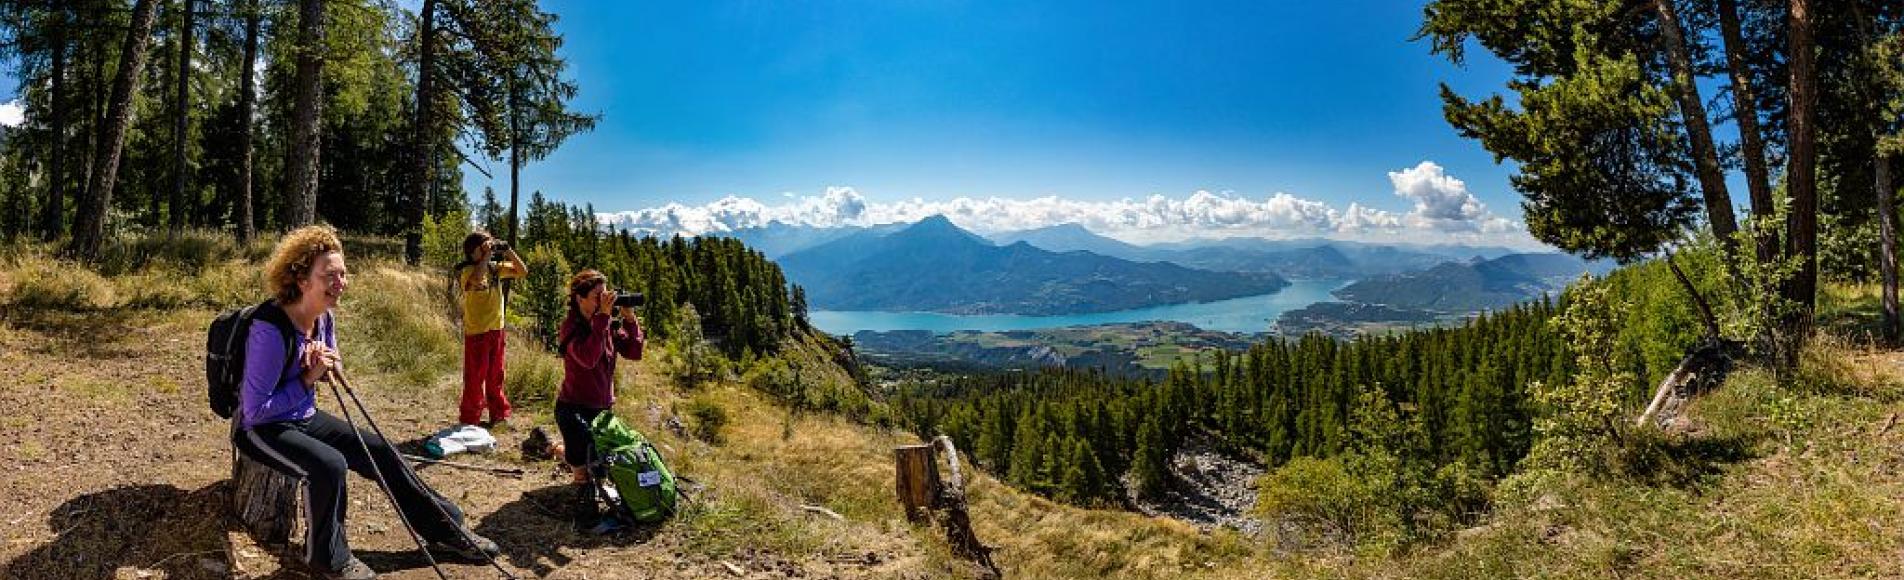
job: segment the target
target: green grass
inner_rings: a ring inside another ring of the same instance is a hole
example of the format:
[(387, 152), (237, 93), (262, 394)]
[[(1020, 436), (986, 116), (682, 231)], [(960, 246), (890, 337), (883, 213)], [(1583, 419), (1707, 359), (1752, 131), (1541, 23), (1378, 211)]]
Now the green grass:
[[(1120, 511), (1079, 509), (1028, 495), (971, 471), (970, 497), (976, 530), (1009, 576), (1081, 578), (1819, 578), (1896, 576), (1904, 532), (1904, 426), (1891, 424), (1904, 410), (1904, 356), (1868, 346), (1876, 299), (1872, 287), (1827, 285), (1820, 300), (1819, 326), (1826, 333), (1802, 355), (1799, 371), (1782, 378), (1748, 366), (1691, 406), (1692, 434), (1634, 433), (1620, 447), (1611, 473), (1560, 478), (1523, 501), (1501, 504), (1474, 527), (1390, 556), (1359, 555), (1350, 550), (1284, 551), (1269, 539), (1197, 530), (1179, 522)], [(754, 549), (790, 558), (821, 560), (877, 552), (908, 559), (900, 576), (967, 577), (971, 571), (947, 550), (938, 529), (907, 524), (892, 496), (892, 446), (916, 441), (879, 424), (882, 402), (857, 388), (817, 342), (795, 341), (780, 360), (802, 368), (800, 399), (809, 410), (792, 415), (784, 401), (728, 379), (684, 390), (667, 378), (670, 350), (656, 343), (645, 361), (623, 364), (618, 412), (660, 445), (676, 470), (708, 486), (670, 527), (683, 553), (716, 558)], [(161, 324), (196, 328), (208, 310), (257, 300), (256, 248), (202, 246), (220, 258), (193, 263), (150, 240), (129, 243), (110, 276), (57, 260), (47, 248), (29, 245), (0, 249), (0, 301), (8, 324), (64, 324), (127, 310)], [(459, 378), (462, 340), (449, 321), (440, 273), (395, 265), (375, 254), (397, 247), (387, 241), (352, 257), (353, 283), (339, 318), (347, 364), (395, 378), (393, 384), (439, 385)], [(524, 336), (512, 335), (506, 386), (522, 413), (545, 416), (561, 378), (560, 361)], [(124, 385), (76, 373), (15, 378), (16, 384), (56, 389), (96, 400), (128, 401), (142, 390), (187, 393), (194, 387), (160, 382)], [(113, 345), (62, 344), (43, 347), (74, 360)], [(41, 459), (52, 452), (28, 437), (14, 449), (25, 460)], [(13, 436), (33, 426), (29, 420), (0, 418), (0, 432)], [(665, 426), (670, 409), (697, 433), (677, 434)], [(803, 504), (824, 507), (847, 518), (843, 523), (800, 509)], [(1181, 356), (1184, 351), (1156, 345), (1146, 352)]]
[(351, 285), (339, 306), (338, 331), (340, 338), (339, 348), (351, 364), (366, 365), (370, 371), (391, 375), (395, 384), (419, 388), (435, 384), (461, 369), (461, 336), (447, 318), (448, 305), (443, 279), (425, 272), (372, 261), (355, 265)]

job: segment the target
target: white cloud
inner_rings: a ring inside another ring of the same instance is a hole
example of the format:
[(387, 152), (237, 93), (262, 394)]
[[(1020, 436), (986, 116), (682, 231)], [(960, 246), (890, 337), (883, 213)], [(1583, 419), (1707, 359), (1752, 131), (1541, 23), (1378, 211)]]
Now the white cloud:
[(1075, 222), (1099, 234), (1137, 243), (1216, 237), (1326, 237), (1396, 241), (1493, 243), (1520, 246), (1534, 245), (1519, 223), (1493, 214), (1469, 192), (1462, 181), (1446, 174), (1439, 165), (1426, 161), (1413, 168), (1389, 173), (1396, 195), (1414, 201), (1413, 209), (1403, 214), (1351, 202), (1345, 209), (1280, 191), (1258, 198), (1224, 192), (1197, 191), (1181, 198), (1155, 194), (1142, 199), (1087, 201), (1048, 196), (1028, 199), (958, 197), (947, 200), (906, 199), (875, 203), (851, 187), (830, 187), (820, 196), (783, 195), (772, 204), (732, 195), (698, 207), (672, 203), (659, 207), (597, 215), (603, 223), (643, 234), (661, 235), (718, 233), (778, 223), (818, 227), (863, 226), (914, 221), (942, 214), (958, 225), (985, 235)]
[(9, 127), (16, 127), (24, 123), (25, 119), (25, 109), (24, 104), (17, 100), (4, 103), (0, 103), (0, 126)]
[(1410, 227), (1446, 232), (1503, 233), (1522, 229), (1519, 224), (1494, 214), (1467, 189), (1465, 182), (1447, 174), (1442, 167), (1431, 161), (1423, 161), (1415, 167), (1387, 173), (1395, 195), (1413, 201), (1413, 209), (1402, 217), (1403, 223)]
[(1372, 208), (1352, 202), (1349, 207), (1345, 210), (1337, 227), (1338, 231), (1346, 233), (1358, 233), (1379, 230), (1395, 230), (1401, 227), (1401, 218), (1391, 212)]

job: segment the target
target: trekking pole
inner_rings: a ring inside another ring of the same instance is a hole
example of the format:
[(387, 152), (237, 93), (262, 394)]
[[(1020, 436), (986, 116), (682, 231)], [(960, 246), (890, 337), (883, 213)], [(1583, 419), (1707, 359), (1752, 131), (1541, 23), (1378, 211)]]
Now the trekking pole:
[[(447, 524), (454, 528), (464, 541), (474, 546), (475, 542), (469, 536), (470, 532), (463, 525), (457, 525), (440, 503), (434, 499), (442, 497), (419, 478), (407, 462), (397, 461), (410, 481), (428, 493), (433, 499), (429, 502)], [(326, 372), (333, 380), (333, 391), (335, 395), (337, 385), (342, 385), (343, 391), (347, 393), (376, 435), (388, 441), (341, 371), (334, 367)], [(501, 566), (488, 553), (478, 549), (483, 556), (483, 560), (509, 580), (518, 580), (517, 577)], [(427, 547), (423, 546), (419, 535), (412, 529), (411, 534), (418, 539), (419, 545), (434, 568), (436, 564)], [(380, 483), (383, 483), (394, 507), (396, 501), (379, 474)], [(409, 524), (400, 507), (397, 507), (399, 518), (404, 521), (407, 528)], [(339, 402), (341, 408), (344, 404), (340, 396)], [(357, 436), (362, 444), (360, 431)], [(443, 575), (439, 567), (438, 574)], [(374, 458), (371, 465), (375, 467)]]
[[(447, 574), (443, 571), (430, 553), (424, 541), (406, 516), (373, 455), (351, 416), (350, 411), (338, 389), (339, 380), (334, 380), (331, 384), (331, 389), (339, 405), (339, 410), (349, 425), (371, 467), (381, 489), (397, 514), (399, 520), (422, 552), (432, 568), (441, 580), (448, 580)], [(336, 378), (341, 376), (333, 369), (327, 372), (328, 376)], [(368, 423), (370, 421), (367, 411), (363, 413)]]
[(450, 467), (491, 473), (519, 478), (525, 474), (524, 470), (517, 468), (504, 468), (484, 466), (439, 459), (435, 459), (402, 453), (402, 457), (414, 462), (429, 464), (438, 464)]

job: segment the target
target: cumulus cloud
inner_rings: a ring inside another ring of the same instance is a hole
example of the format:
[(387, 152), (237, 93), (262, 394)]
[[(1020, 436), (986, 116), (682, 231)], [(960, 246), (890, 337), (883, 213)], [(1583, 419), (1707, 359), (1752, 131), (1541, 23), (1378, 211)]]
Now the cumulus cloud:
[(1087, 201), (1048, 196), (1028, 199), (959, 197), (947, 200), (906, 199), (874, 202), (851, 187), (832, 187), (816, 197), (785, 194), (769, 203), (732, 195), (698, 207), (672, 203), (656, 208), (598, 214), (598, 219), (611, 226), (653, 236), (715, 234), (779, 223), (815, 227), (865, 226), (910, 222), (940, 214), (960, 226), (986, 235), (1074, 222), (1102, 235), (1139, 243), (1209, 237), (1325, 237), (1442, 242), (1467, 241), (1530, 245), (1520, 224), (1493, 214), (1457, 180), (1431, 161), (1413, 167), (1388, 174), (1397, 196), (1413, 201), (1413, 208), (1404, 214), (1352, 202), (1344, 209), (1281, 191), (1257, 198), (1229, 192), (1196, 191), (1181, 197), (1161, 195), (1105, 201)]
[(25, 109), (24, 104), (17, 100), (4, 103), (0, 103), (0, 126), (9, 127), (16, 127), (24, 123), (25, 119)]
[(1352, 202), (1343, 213), (1337, 228), (1340, 232), (1355, 233), (1379, 230), (1395, 230), (1400, 228), (1402, 224), (1401, 218), (1392, 212), (1371, 208)]
[(1401, 217), (1401, 222), (1410, 227), (1446, 232), (1504, 233), (1521, 229), (1519, 224), (1488, 211), (1485, 205), (1467, 189), (1465, 182), (1446, 173), (1442, 167), (1431, 161), (1423, 161), (1415, 167), (1387, 173), (1395, 195), (1410, 200), (1413, 204), (1413, 209)]

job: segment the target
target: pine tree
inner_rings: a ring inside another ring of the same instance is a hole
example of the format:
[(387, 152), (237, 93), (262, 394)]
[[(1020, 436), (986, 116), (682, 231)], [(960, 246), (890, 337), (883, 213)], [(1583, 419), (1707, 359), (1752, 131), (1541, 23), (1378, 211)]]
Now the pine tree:
[(1095, 500), (1103, 495), (1103, 468), (1088, 444), (1082, 440), (1071, 440), (1067, 444), (1070, 448), (1069, 458), (1066, 463), (1060, 487), (1066, 501), (1080, 504)]
[(482, 224), (483, 229), (493, 235), (498, 234), (505, 225), (505, 216), (494, 191), (492, 187), (484, 186), (483, 200), (477, 211), (476, 218), (478, 222)]
[(1035, 489), (1041, 479), (1039, 472), (1044, 466), (1044, 439), (1040, 433), (1040, 422), (1028, 409), (1018, 418), (1016, 432), (1014, 437), (1007, 479), (1015, 484), (1028, 489)]
[(1007, 424), (1008, 417), (1004, 409), (992, 405), (984, 415), (983, 427), (976, 443), (975, 453), (982, 462), (996, 474), (1006, 474), (1010, 465), (1012, 438), (1010, 428)]
[(1164, 432), (1160, 415), (1152, 414), (1142, 425), (1138, 431), (1131, 472), (1133, 482), (1139, 495), (1148, 498), (1159, 497), (1169, 484), (1168, 451), (1165, 447)]

